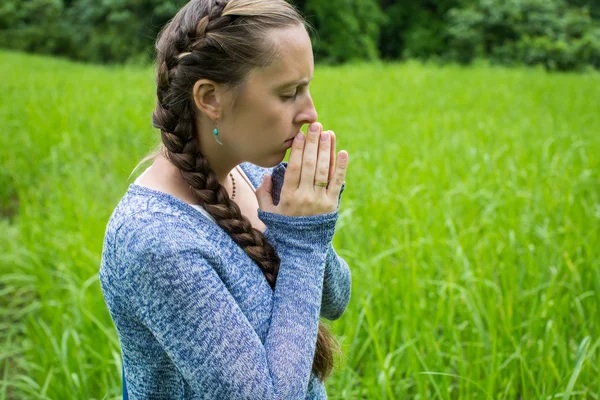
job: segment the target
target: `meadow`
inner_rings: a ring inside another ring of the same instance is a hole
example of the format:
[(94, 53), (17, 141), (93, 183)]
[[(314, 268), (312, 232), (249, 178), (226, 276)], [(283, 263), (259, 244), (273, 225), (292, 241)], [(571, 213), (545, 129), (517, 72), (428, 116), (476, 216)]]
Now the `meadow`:
[[(359, 64), (333, 67), (317, 66), (311, 89), (323, 126), (336, 132), (338, 150), (348, 150), (350, 161), (334, 242), (335, 249), (348, 262), (353, 275), (352, 297), (345, 314), (329, 323), (345, 351), (327, 385), (330, 399), (599, 399), (600, 387), (600, 73), (550, 74), (540, 69), (507, 69), (486, 65), (442, 67), (411, 62), (402, 64)], [(121, 361), (117, 334), (102, 297), (98, 277), (103, 235), (109, 216), (135, 175), (127, 179), (134, 166), (158, 143), (159, 133), (150, 124), (156, 97), (152, 67), (102, 67), (4, 51), (0, 53), (0, 291), (0, 399), (118, 399), (121, 392)]]

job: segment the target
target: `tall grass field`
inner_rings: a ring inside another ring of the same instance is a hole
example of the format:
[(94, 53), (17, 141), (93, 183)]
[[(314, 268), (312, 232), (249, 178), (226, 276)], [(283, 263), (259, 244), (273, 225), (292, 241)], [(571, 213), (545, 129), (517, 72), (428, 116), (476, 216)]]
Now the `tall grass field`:
[[(350, 265), (353, 280), (351, 300), (342, 318), (329, 323), (345, 351), (326, 387), (330, 399), (598, 399), (600, 391), (600, 73), (550, 74), (538, 69), (506, 69), (483, 65), (442, 67), (411, 62), (402, 64), (359, 64), (334, 67), (316, 66), (311, 91), (323, 126), (336, 132), (338, 150), (347, 149), (350, 160), (333, 247)], [(134, 166), (159, 143), (159, 132), (150, 126), (155, 97), (153, 68), (91, 66), (45, 57), (0, 51), (0, 391), (0, 399), (119, 399), (121, 394), (121, 355), (116, 331), (102, 297), (98, 275), (104, 232), (109, 216), (135, 176), (128, 178)]]

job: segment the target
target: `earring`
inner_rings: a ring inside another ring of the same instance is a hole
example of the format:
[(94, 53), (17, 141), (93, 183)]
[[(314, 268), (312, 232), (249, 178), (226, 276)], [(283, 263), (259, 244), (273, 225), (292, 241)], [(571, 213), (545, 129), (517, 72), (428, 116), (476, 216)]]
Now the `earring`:
[(216, 121), (213, 121), (214, 125), (214, 128), (213, 133), (214, 137), (218, 144), (222, 145), (224, 144), (220, 141), (218, 136), (219, 132), (217, 128), (216, 127)]

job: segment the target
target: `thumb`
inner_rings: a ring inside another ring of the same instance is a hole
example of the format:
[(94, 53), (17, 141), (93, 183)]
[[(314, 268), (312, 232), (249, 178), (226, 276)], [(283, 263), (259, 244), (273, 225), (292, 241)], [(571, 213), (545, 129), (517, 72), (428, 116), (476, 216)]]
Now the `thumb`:
[(271, 210), (274, 206), (272, 198), (271, 189), (272, 191), (272, 186), (271, 175), (265, 174), (262, 181), (260, 185), (256, 190), (256, 195), (260, 209), (265, 210)]

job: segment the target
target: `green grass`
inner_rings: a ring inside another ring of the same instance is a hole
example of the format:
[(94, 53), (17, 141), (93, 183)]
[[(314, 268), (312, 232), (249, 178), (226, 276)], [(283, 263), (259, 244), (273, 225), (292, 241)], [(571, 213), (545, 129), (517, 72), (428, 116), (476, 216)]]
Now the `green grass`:
[[(550, 74), (534, 69), (436, 67), (411, 63), (395, 65), (318, 66), (311, 88), (324, 127), (336, 131), (338, 150), (348, 150), (350, 162), (334, 244), (353, 270), (352, 299), (343, 317), (331, 324), (343, 345), (344, 358), (327, 384), (330, 399), (554, 399), (599, 399), (600, 383), (600, 74)], [(159, 133), (150, 126), (154, 100), (154, 77), (151, 69), (110, 68), (77, 64), (51, 58), (0, 52), (0, 163), (0, 399), (107, 399), (120, 397), (120, 351), (116, 332), (102, 298), (97, 274), (106, 220), (131, 181), (126, 179), (137, 162), (158, 142)]]

